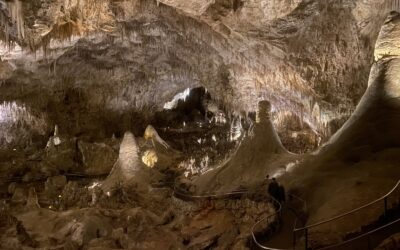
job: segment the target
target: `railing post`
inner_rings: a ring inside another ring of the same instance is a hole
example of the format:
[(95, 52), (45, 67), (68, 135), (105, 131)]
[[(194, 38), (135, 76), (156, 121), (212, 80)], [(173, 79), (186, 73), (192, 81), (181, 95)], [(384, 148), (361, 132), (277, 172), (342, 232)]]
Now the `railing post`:
[(308, 228), (305, 228), (304, 232), (305, 236), (305, 250), (309, 249), (308, 248)]
[(370, 235), (368, 235), (367, 242), (368, 246), (368, 250), (371, 250), (370, 237)]
[(387, 201), (387, 195), (384, 199), (384, 218), (388, 217), (387, 216), (387, 206), (388, 208)]

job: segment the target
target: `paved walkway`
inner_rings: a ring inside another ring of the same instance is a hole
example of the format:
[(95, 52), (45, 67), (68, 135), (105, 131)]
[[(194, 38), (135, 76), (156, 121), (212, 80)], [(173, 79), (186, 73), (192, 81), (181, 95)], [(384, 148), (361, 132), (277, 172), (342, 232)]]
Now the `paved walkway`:
[(283, 206), (282, 211), (281, 221), (281, 225), (279, 231), (274, 234), (269, 240), (263, 243), (263, 245), (264, 245), (271, 248), (284, 249), (292, 249), (293, 247), (293, 232), (294, 224), (297, 218), (294, 212), (285, 206)]

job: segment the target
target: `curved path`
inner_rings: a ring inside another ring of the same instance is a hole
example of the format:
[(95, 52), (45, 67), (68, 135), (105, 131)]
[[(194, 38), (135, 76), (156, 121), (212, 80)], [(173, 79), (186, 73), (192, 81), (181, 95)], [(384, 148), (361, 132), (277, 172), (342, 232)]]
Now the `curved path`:
[(271, 238), (267, 241), (264, 243), (267, 243), (269, 248), (278, 249), (289, 249), (293, 248), (294, 244), (293, 239), (293, 230), (295, 225), (298, 218), (294, 212), (289, 208), (287, 206), (283, 206), (281, 211), (280, 222), (280, 226), (278, 229), (277, 233)]

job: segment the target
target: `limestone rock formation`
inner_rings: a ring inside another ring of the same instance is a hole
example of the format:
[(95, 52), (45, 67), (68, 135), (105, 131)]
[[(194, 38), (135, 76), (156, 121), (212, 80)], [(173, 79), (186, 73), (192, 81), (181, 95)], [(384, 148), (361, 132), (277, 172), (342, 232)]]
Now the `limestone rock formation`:
[(147, 166), (151, 168), (153, 168), (157, 162), (158, 161), (158, 157), (156, 152), (153, 150), (148, 150), (144, 152), (142, 158), (142, 162)]
[(82, 157), (82, 162), (84, 166), (84, 173), (91, 175), (95, 175), (108, 174), (111, 170), (115, 161), (116, 161), (118, 155), (116, 151), (110, 146), (104, 143), (89, 143), (82, 141), (78, 141), (78, 148), (80, 153)]
[(198, 192), (202, 192), (214, 190), (229, 192), (237, 188), (241, 185), (250, 186), (262, 181), (267, 174), (272, 175), (276, 174), (283, 166), (283, 172), (287, 163), (293, 158), (283, 146), (278, 136), (270, 119), (271, 105), (269, 101), (260, 101), (257, 114), (257, 122), (255, 123), (250, 135), (244, 138), (236, 152), (226, 164), (197, 178), (194, 182)]
[(392, 250), (399, 249), (400, 247), (400, 234), (398, 233), (393, 235), (387, 239), (386, 239), (374, 250)]
[(398, 143), (400, 134), (397, 131), (397, 126), (400, 122), (396, 114), (399, 104), (398, 99), (400, 95), (398, 80), (400, 69), (400, 52), (397, 48), (397, 39), (400, 35), (399, 31), (400, 29), (400, 14), (397, 12), (392, 12), (387, 19), (381, 31), (377, 42), (375, 54), (378, 60), (373, 64), (369, 79), (368, 88), (365, 93), (352, 116), (343, 126), (331, 139), (321, 151), (328, 152), (335, 155), (342, 154), (346, 155), (346, 151), (350, 148), (365, 147), (359, 154), (377, 151), (389, 146), (394, 148)]
[(45, 159), (42, 164), (43, 166), (51, 169), (55, 169), (59, 171), (70, 172), (78, 172), (78, 168), (76, 160), (77, 156), (76, 145), (76, 138), (72, 138), (56, 136), (52, 136), (49, 140), (46, 149), (46, 154), (43, 158)]
[(141, 154), (141, 159), (144, 164), (152, 169), (154, 167), (161, 171), (172, 171), (176, 170), (179, 161), (181, 160), (182, 156), (181, 152), (178, 151), (171, 147), (165, 140), (161, 138), (157, 131), (152, 125), (148, 125), (146, 128), (143, 136), (144, 142), (141, 146), (142, 153)]
[(384, 25), (381, 29), (375, 46), (374, 55), (376, 62), (385, 57), (396, 56), (400, 56), (400, 43), (398, 39), (400, 36), (400, 31), (398, 23), (399, 22), (398, 13), (396, 12), (391, 12), (387, 18)]
[(137, 144), (133, 134), (130, 132), (126, 132), (124, 136), (120, 146), (118, 158), (113, 167), (110, 173), (106, 179), (101, 185), (101, 187), (106, 194), (110, 195), (118, 189), (125, 187), (134, 186), (135, 184), (140, 186), (140, 188), (146, 188), (147, 185), (149, 185), (150, 178), (149, 174), (144, 167), (139, 157), (139, 148)]
[[(399, 131), (400, 121), (398, 114), (400, 107), (399, 75), (400, 69), (400, 55), (397, 42), (399, 36), (400, 14), (393, 11), (388, 17), (379, 35), (379, 39), (376, 44), (376, 60), (371, 69), (368, 87), (356, 109), (352, 115), (338, 132), (314, 155), (309, 157), (290, 174), (284, 177), (291, 189), (304, 193), (308, 201), (308, 205), (313, 208), (310, 212), (311, 216), (308, 223), (313, 223), (355, 208), (378, 198), (387, 193), (399, 179), (400, 171), (396, 163), (399, 159), (400, 135)], [(348, 223), (344, 220), (334, 222), (335, 232), (331, 231), (327, 225), (315, 228), (310, 234), (316, 242), (321, 235), (327, 235), (322, 244), (336, 243), (338, 238), (347, 233), (359, 230), (368, 221), (374, 220), (380, 216), (382, 211), (371, 207), (367, 212), (352, 215), (352, 223)], [(364, 191), (367, 185), (368, 193)], [(329, 197), (323, 194), (330, 193)], [(317, 184), (319, 189), (314, 189)]]
[(27, 200), (26, 207), (29, 209), (35, 209), (40, 208), (39, 202), (38, 201), (38, 197), (36, 191), (34, 187), (31, 187), (29, 190)]
[(153, 126), (149, 125), (146, 128), (145, 133), (144, 131), (144, 136), (143, 136), (146, 141), (149, 140), (151, 140), (153, 144), (154, 148), (155, 146), (155, 141), (160, 144), (166, 148), (167, 148), (171, 147), (160, 137), (158, 133)]
[(24, 189), (20, 187), (17, 187), (14, 192), (12, 196), (11, 201), (16, 204), (25, 204), (26, 202), (26, 193)]

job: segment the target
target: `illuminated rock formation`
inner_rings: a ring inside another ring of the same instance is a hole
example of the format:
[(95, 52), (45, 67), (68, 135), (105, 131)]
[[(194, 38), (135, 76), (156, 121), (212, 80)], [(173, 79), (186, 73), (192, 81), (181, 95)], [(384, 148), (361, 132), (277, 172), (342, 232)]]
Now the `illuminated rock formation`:
[(170, 146), (160, 137), (158, 133), (152, 125), (148, 125), (146, 128), (145, 133), (144, 131), (144, 136), (143, 136), (146, 141), (151, 140), (152, 143), (155, 148), (155, 141), (161, 145), (168, 149)]
[[(355, 111), (339, 131), (317, 152), (308, 158), (290, 173), (283, 178), (288, 188), (302, 193), (311, 209), (308, 223), (311, 224), (350, 210), (365, 204), (385, 194), (397, 183), (400, 175), (400, 169), (398, 168), (400, 140), (400, 113), (400, 53), (398, 41), (400, 37), (400, 13), (392, 12), (387, 18), (382, 28), (376, 43), (375, 58), (369, 77), (368, 87)], [(359, 214), (352, 214), (350, 224), (346, 219), (335, 221), (328, 226), (324, 225), (315, 228), (309, 232), (309, 236), (312, 240), (321, 241), (325, 244), (337, 243), (340, 237), (352, 231), (359, 230), (362, 226), (372, 222), (381, 216), (382, 210), (370, 208)], [(388, 206), (397, 205), (394, 200), (388, 201)], [(335, 232), (331, 232), (331, 228), (335, 228)], [(321, 240), (321, 235), (325, 235)]]
[(114, 191), (118, 189), (125, 188), (132, 186), (139, 185), (142, 189), (142, 187), (146, 187), (148, 179), (144, 173), (144, 168), (143, 164), (140, 160), (139, 155), (139, 149), (133, 134), (130, 132), (126, 132), (121, 143), (118, 158), (113, 167), (110, 173), (106, 179), (101, 185), (102, 190), (108, 195), (112, 195)]
[(153, 150), (148, 150), (144, 152), (142, 158), (142, 162), (147, 166), (151, 168), (153, 168), (157, 162), (158, 161), (158, 157), (156, 152)]
[(399, 145), (400, 138), (400, 134), (397, 129), (400, 124), (399, 116), (397, 114), (400, 107), (400, 86), (399, 82), (400, 74), (400, 52), (398, 38), (400, 35), (400, 14), (397, 12), (392, 12), (388, 17), (380, 32), (378, 40), (376, 44), (375, 55), (376, 60), (372, 67), (369, 79), (368, 88), (350, 119), (344, 125), (332, 138), (322, 150), (336, 156), (341, 154), (341, 158), (351, 153), (354, 158), (354, 152), (349, 152), (348, 148), (364, 147), (359, 153), (361, 157), (368, 152), (373, 152), (391, 146)]
[(197, 178), (194, 183), (197, 187), (197, 192), (203, 192), (212, 190), (225, 191), (230, 191), (241, 186), (250, 186), (263, 180), (266, 174), (273, 176), (281, 171), (285, 171), (285, 164), (289, 162), (292, 157), (283, 146), (278, 136), (270, 119), (271, 105), (269, 101), (260, 101), (258, 107), (257, 116), (257, 120), (249, 136), (244, 138), (236, 152), (227, 163)]

